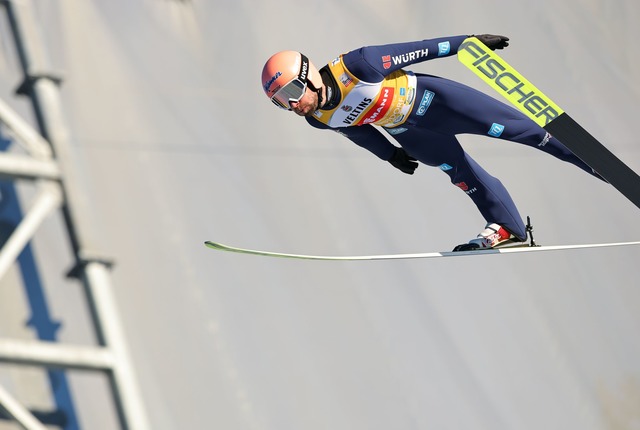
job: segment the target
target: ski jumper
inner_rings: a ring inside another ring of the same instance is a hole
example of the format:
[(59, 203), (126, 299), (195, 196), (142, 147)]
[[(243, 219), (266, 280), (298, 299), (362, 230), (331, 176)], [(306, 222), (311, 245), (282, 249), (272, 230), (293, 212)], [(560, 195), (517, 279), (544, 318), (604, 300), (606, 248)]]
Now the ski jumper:
[(319, 71), (327, 90), (327, 103), (306, 119), (310, 125), (322, 129), (333, 129), (384, 160), (389, 160), (396, 148), (375, 126), (379, 126), (393, 137), (407, 153), (426, 165), (438, 167), (448, 175), (452, 183), (462, 190), (472, 199), (487, 223), (497, 223), (522, 240), (526, 240), (526, 228), (514, 202), (501, 182), (487, 172), (466, 153), (456, 138), (457, 134), (475, 134), (516, 142), (541, 150), (576, 166), (597, 177), (593, 170), (541, 127), (517, 110), (487, 95), (462, 84), (440, 77), (406, 71), (404, 67), (427, 60), (455, 55), (460, 45), (468, 35), (360, 48), (339, 56)]

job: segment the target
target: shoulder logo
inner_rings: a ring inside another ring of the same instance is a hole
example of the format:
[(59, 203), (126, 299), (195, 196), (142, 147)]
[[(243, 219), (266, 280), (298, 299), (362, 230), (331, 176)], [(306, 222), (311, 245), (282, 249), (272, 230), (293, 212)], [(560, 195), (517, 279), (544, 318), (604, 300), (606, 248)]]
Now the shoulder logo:
[(450, 53), (450, 42), (448, 41), (444, 42), (440, 42), (438, 45), (438, 56), (441, 56), (446, 55)]
[(389, 69), (391, 66), (391, 56), (389, 55), (385, 55), (387, 56), (382, 56), (382, 61), (384, 69)]
[(391, 56), (391, 55), (382, 56), (382, 60), (384, 69), (388, 69), (391, 68), (392, 63), (397, 66), (402, 66), (403, 64), (412, 63), (428, 57), (429, 52), (427, 48), (424, 48), (409, 52), (398, 55)]

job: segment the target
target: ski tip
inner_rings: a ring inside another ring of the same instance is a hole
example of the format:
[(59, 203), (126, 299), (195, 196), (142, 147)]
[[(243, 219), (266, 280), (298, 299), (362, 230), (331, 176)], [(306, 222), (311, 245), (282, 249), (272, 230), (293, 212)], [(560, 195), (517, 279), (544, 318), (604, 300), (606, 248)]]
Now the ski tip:
[(223, 251), (229, 251), (240, 252), (240, 250), (236, 248), (222, 244), (217, 242), (209, 241), (205, 241), (204, 243), (207, 248)]

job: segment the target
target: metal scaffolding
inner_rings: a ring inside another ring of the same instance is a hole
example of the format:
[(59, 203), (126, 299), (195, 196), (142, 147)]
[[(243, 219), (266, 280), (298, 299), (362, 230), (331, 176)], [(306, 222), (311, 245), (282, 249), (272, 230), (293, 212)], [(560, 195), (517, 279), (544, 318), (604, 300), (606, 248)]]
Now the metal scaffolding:
[[(0, 153), (0, 177), (14, 181), (31, 180), (36, 184), (38, 191), (29, 208), (0, 251), (0, 279), (6, 274), (46, 218), (57, 210), (61, 210), (76, 264), (69, 273), (82, 283), (99, 344), (95, 347), (64, 345), (54, 342), (0, 339), (0, 362), (52, 368), (93, 370), (106, 373), (109, 379), (120, 424), (125, 430), (147, 430), (149, 425), (125, 340), (111, 286), (110, 262), (94, 252), (98, 248), (83, 205), (85, 200), (77, 188), (77, 180), (71, 156), (71, 147), (59, 96), (59, 79), (47, 72), (49, 65), (44, 44), (35, 15), (32, 0), (0, 0), (6, 12), (24, 79), (17, 92), (30, 99), (37, 124), (38, 132), (0, 99), (0, 121), (15, 140), (26, 149), (27, 155)], [(0, 409), (21, 426), (27, 430), (45, 429), (45, 424), (0, 385)]]

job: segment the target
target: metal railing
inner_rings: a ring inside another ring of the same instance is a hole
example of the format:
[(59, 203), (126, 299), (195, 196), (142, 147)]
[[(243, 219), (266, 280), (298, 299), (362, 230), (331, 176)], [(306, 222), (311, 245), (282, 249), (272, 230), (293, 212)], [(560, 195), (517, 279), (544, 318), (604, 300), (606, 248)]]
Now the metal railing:
[[(61, 210), (76, 264), (68, 273), (82, 283), (94, 325), (98, 345), (94, 347), (66, 345), (54, 342), (0, 339), (0, 362), (49, 368), (78, 369), (104, 372), (109, 378), (119, 422), (124, 430), (147, 430), (149, 426), (142, 399), (121, 326), (111, 286), (110, 262), (94, 252), (99, 248), (93, 236), (93, 230), (83, 207), (85, 200), (76, 185), (76, 176), (70, 155), (71, 147), (59, 95), (59, 79), (44, 72), (49, 66), (45, 47), (34, 12), (32, 0), (0, 0), (0, 4), (6, 12), (23, 76), (18, 92), (30, 99), (37, 124), (38, 132), (0, 99), (0, 122), (13, 139), (26, 149), (27, 155), (0, 153), (0, 177), (14, 181), (23, 180), (35, 181), (38, 191), (28, 209), (0, 250), (0, 279), (4, 276), (33, 237), (44, 220), (55, 211)], [(24, 428), (30, 430), (45, 429), (44, 425), (24, 406), (0, 385), (0, 410)]]

